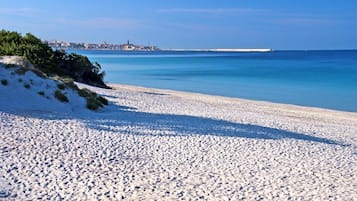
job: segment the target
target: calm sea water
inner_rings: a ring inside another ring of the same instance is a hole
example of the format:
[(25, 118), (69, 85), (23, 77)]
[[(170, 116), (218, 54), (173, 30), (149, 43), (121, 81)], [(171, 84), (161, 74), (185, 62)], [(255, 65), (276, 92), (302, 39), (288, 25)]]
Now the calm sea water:
[(105, 79), (107, 82), (177, 90), (251, 99), (308, 106), (320, 107), (340, 110), (357, 112), (357, 51), (275, 51), (267, 53), (232, 53), (198, 52), (169, 52), (165, 51), (151, 52), (96, 51), (75, 51), (87, 56), (93, 61), (99, 62), (107, 74)]

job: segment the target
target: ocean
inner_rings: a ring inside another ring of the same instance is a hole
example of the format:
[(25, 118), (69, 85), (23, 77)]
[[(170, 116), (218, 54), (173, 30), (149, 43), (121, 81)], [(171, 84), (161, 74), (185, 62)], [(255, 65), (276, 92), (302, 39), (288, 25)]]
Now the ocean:
[(263, 53), (211, 52), (170, 51), (138, 52), (103, 50), (77, 50), (73, 52), (88, 56), (92, 62), (96, 61), (101, 64), (102, 68), (106, 73), (105, 81), (107, 82), (165, 89), (169, 89), (249, 99), (316, 107), (347, 111), (357, 112), (357, 50), (333, 51), (275, 51)]

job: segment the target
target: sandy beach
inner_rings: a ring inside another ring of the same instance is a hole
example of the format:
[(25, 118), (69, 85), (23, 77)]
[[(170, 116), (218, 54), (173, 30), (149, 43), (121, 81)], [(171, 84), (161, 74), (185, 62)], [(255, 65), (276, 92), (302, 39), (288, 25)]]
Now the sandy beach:
[(202, 200), (357, 200), (357, 113), (353, 113), (215, 96), (121, 85), (111, 85), (114, 89), (101, 89), (79, 84), (108, 98), (110, 105), (99, 112), (88, 111), (84, 108), (70, 111), (48, 107), (30, 107), (5, 101), (0, 104), (0, 155), (1, 159), (0, 174), (0, 189), (4, 200)]

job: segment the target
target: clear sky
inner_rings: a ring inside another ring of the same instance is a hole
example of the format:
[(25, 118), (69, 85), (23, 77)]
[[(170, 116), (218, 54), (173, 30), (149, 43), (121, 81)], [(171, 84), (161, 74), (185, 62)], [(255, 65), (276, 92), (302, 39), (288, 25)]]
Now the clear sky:
[(97, 1), (89, 0), (0, 0), (0, 29), (4, 29), (16, 31), (23, 33), (30, 32), (46, 40), (56, 39), (77, 42), (96, 42), (123, 43), (129, 40), (136, 44), (151, 45), (157, 45), (162, 48), (262, 48), (285, 49), (357, 49), (357, 0), (103, 0)]

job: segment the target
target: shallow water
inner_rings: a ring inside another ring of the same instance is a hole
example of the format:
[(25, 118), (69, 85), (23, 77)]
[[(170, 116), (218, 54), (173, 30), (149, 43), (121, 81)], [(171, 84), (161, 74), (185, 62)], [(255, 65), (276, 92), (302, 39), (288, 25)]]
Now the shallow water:
[(93, 61), (98, 61), (106, 72), (105, 78), (107, 82), (177, 90), (251, 99), (308, 106), (318, 107), (357, 112), (357, 51), (275, 51), (267, 53), (242, 53), (196, 52), (173, 52), (167, 51), (147, 52), (103, 51), (78, 51), (74, 52), (86, 55)]

